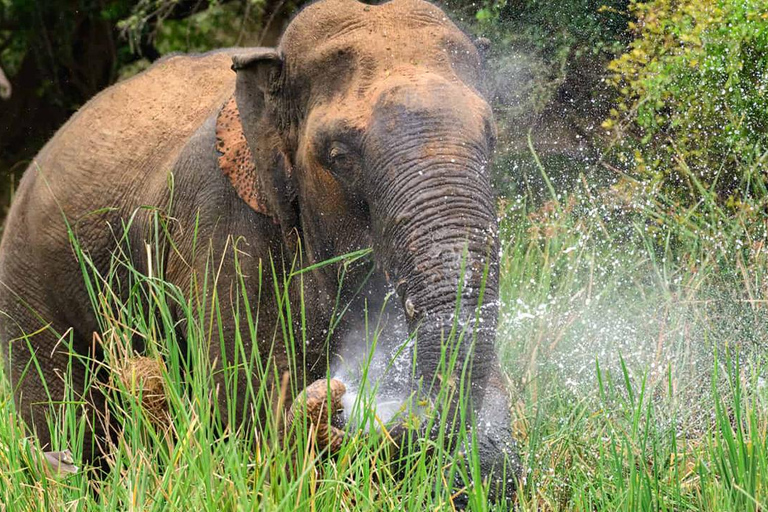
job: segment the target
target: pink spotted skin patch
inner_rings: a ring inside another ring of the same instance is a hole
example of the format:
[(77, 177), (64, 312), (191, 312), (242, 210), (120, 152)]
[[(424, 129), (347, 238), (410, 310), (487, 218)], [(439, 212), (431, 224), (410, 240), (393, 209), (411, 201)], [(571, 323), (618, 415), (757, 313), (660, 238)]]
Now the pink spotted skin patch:
[(257, 172), (253, 157), (244, 135), (237, 105), (233, 96), (222, 108), (217, 118), (216, 127), (216, 149), (219, 154), (218, 161), (221, 171), (230, 181), (240, 197), (254, 210), (265, 215), (269, 215), (264, 198), (258, 188)]

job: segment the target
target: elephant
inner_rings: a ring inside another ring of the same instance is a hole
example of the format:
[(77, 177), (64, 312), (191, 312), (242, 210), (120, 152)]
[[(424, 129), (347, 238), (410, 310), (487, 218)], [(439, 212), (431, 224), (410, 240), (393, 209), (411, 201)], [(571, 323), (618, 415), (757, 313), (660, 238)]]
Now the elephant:
[[(468, 326), (466, 336), (454, 338), (453, 351), (469, 365), (467, 398), (472, 409), (466, 420), (476, 434), (482, 475), (491, 479), (495, 499), (512, 498), (520, 465), (512, 432), (509, 396), (495, 349), (498, 311), (499, 232), (489, 166), (496, 135), (492, 109), (483, 94), (483, 59), (472, 40), (437, 7), (423, 0), (393, 0), (370, 4), (356, 0), (321, 0), (305, 7), (291, 20), (274, 48), (231, 48), (200, 54), (167, 56), (138, 75), (107, 88), (82, 107), (41, 150), (23, 176), (8, 215), (0, 248), (0, 334), (18, 409), (44, 445), (50, 441), (44, 417), (51, 400), (62, 400), (65, 384), (53, 377), (66, 369), (73, 353), (97, 359), (102, 357), (92, 335), (100, 329), (66, 228), (69, 224), (97, 268), (107, 269), (114, 243), (113, 230), (134, 214), (126, 238), (137, 268), (147, 273), (151, 263), (144, 249), (151, 221), (148, 215), (134, 215), (146, 205), (173, 209), (170, 228), (174, 246), (163, 253), (164, 280), (191, 293), (193, 272), (205, 273), (209, 255), (222, 256), (215, 286), (222, 301), (232, 301), (232, 290), (242, 285), (251, 297), (250, 308), (259, 308), (259, 333), (256, 351), (301, 383), (323, 378), (350, 334), (360, 328), (364, 299), (393, 292), (386, 308), (413, 340), (411, 386), (433, 382), (441, 370), (441, 351), (455, 326)], [(304, 365), (292, 365), (287, 339), (275, 351), (267, 348), (281, 321), (274, 309), (280, 283), (299, 252), (303, 269), (300, 294), (293, 280), (288, 295), (293, 310), (305, 309)], [(220, 341), (209, 344), (211, 364), (224, 364), (240, 326), (229, 303), (221, 311)], [(371, 247), (371, 260), (347, 272), (340, 292), (341, 256)], [(331, 337), (327, 333), (337, 294), (352, 304)], [(247, 414), (237, 407), (237, 418), (225, 417), (231, 408), (221, 406), (224, 423), (242, 421)], [(82, 384), (83, 368), (71, 368), (74, 388)], [(37, 372), (26, 370), (34, 353), (47, 383)], [(71, 344), (62, 344), (55, 333), (70, 333)], [(274, 274), (262, 271), (277, 257)], [(96, 407), (103, 398), (95, 394), (87, 399)], [(256, 376), (238, 374), (244, 385)], [(202, 239), (210, 250), (195, 251)], [(443, 413), (456, 409), (454, 398)]]

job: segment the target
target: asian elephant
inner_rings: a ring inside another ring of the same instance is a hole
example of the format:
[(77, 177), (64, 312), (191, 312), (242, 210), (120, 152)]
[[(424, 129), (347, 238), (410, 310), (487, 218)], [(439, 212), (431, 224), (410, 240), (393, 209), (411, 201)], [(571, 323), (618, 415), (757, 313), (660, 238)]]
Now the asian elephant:
[[(205, 273), (209, 255), (222, 256), (216, 285), (224, 302), (238, 285), (231, 241), (238, 240), (238, 263), (254, 308), (260, 307), (259, 331), (268, 346), (279, 324), (269, 258), (285, 258), (275, 265), (278, 281), (301, 249), (304, 267), (371, 246), (375, 270), (348, 273), (341, 295), (368, 297), (397, 290), (392, 309), (408, 333), (416, 333), (413, 380), (429, 384), (439, 370), (442, 345), (454, 325), (469, 326), (469, 333), (455, 343), (459, 361), (470, 361), (469, 399), (481, 428), (476, 428), (482, 472), (493, 480), (497, 495), (511, 497), (518, 468), (508, 399), (494, 347), (498, 309), (498, 225), (488, 166), (496, 135), (492, 112), (482, 93), (482, 60), (474, 44), (438, 8), (422, 0), (391, 0), (374, 6), (354, 0), (321, 0), (303, 9), (286, 28), (276, 48), (228, 49), (197, 55), (169, 56), (139, 75), (106, 89), (80, 109), (39, 153), (23, 177), (7, 220), (0, 250), (0, 331), (19, 410), (44, 444), (49, 440), (43, 411), (65, 393), (58, 374), (66, 369), (70, 354), (54, 333), (41, 332), (22, 342), (22, 334), (37, 333), (48, 321), (57, 333), (73, 333), (72, 351), (100, 358), (92, 336), (99, 327), (65, 227), (65, 217), (97, 267), (107, 268), (120, 224), (146, 204), (171, 209), (173, 248), (164, 253), (164, 279), (189, 290), (191, 272)], [(340, 264), (330, 264), (302, 273), (303, 298), (292, 288), (293, 310), (306, 309), (306, 365), (295, 378), (307, 382), (326, 376), (332, 357), (361, 320), (360, 300), (351, 307), (327, 344), (326, 335), (339, 285)], [(136, 215), (127, 236), (137, 267), (147, 272), (146, 242), (149, 216)], [(211, 361), (224, 362), (238, 326), (224, 307), (220, 342), (211, 343)], [(284, 346), (270, 355), (279, 369), (289, 369), (289, 350)], [(35, 352), (48, 386), (28, 367), (31, 352)], [(75, 387), (83, 370), (72, 369)], [(203, 239), (210, 250), (193, 250)]]

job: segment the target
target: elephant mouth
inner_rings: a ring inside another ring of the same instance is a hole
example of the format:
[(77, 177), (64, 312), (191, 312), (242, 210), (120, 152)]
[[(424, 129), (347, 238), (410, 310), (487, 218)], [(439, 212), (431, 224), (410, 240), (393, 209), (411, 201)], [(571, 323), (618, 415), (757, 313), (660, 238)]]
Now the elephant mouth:
[[(414, 406), (413, 393), (414, 349), (416, 338), (409, 330), (408, 314), (397, 290), (393, 290), (391, 285), (377, 285), (382, 303), (367, 307), (366, 316), (368, 320), (367, 325), (349, 329), (343, 336), (335, 358), (332, 362), (330, 376), (345, 384), (347, 391), (342, 399), (342, 408), (334, 417), (337, 424), (345, 426), (352, 431), (363, 431), (380, 430), (388, 425), (399, 422), (407, 416), (422, 413)], [(387, 283), (384, 278), (376, 283)]]
[[(429, 382), (417, 383), (416, 345), (418, 341), (420, 324), (442, 324), (441, 335), (457, 328), (454, 337), (467, 336), (466, 323), (445, 318), (435, 311), (409, 311), (409, 298), (403, 280), (385, 285), (381, 293), (383, 304), (369, 308), (366, 314), (368, 325), (374, 327), (351, 329), (345, 333), (330, 367), (330, 377), (344, 383), (347, 390), (341, 401), (341, 408), (333, 417), (336, 426), (355, 432), (382, 431), (403, 423), (419, 423), (429, 412), (434, 394)], [(425, 329), (425, 335), (433, 334), (431, 329)], [(481, 307), (480, 312), (492, 306)], [(418, 388), (423, 384), (425, 389)]]

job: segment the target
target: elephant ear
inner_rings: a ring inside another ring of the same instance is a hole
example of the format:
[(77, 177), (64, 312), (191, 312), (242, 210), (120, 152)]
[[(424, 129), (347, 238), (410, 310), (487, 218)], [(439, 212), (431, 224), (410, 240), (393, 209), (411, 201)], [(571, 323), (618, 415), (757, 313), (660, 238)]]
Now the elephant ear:
[(248, 183), (255, 185), (261, 204), (279, 223), (286, 242), (291, 248), (296, 242), (295, 232), (298, 228), (298, 216), (297, 196), (291, 171), (292, 167), (281, 136), (279, 125), (282, 89), (283, 59), (277, 50), (269, 48), (256, 48), (247, 53), (232, 56), (232, 69), (237, 73), (235, 95), (235, 101), (243, 131), (255, 165), (255, 182), (232, 181), (241, 197), (249, 196)]

